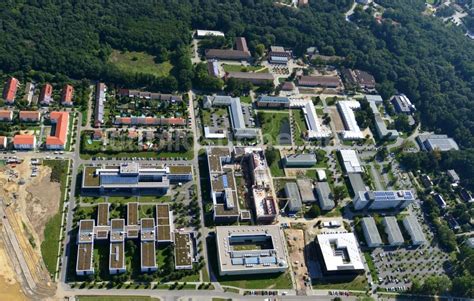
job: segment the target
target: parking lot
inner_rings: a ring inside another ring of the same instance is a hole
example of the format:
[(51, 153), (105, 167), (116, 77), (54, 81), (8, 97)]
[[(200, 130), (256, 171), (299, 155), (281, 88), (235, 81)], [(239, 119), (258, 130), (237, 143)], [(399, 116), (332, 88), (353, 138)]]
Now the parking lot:
[(408, 290), (411, 285), (413, 279), (421, 280), (426, 277), (430, 276), (439, 275), (446, 273), (446, 269), (449, 265), (448, 261), (449, 255), (435, 246), (424, 246), (415, 249), (411, 248), (387, 249), (377, 248), (372, 253), (372, 258), (377, 271), (379, 287), (388, 291), (403, 291)]

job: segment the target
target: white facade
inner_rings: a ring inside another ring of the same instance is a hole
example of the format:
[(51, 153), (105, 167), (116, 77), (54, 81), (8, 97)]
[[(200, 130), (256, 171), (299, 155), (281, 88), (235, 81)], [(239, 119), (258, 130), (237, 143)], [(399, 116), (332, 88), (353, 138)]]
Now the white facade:
[(381, 246), (383, 244), (374, 219), (371, 217), (364, 217), (361, 222), (362, 228), (367, 245), (367, 246), (372, 248)]
[(360, 103), (356, 101), (339, 101), (337, 104), (339, 111), (344, 123), (346, 131), (342, 131), (342, 139), (347, 140), (357, 140), (364, 139), (364, 136), (360, 129), (358, 125), (355, 117), (354, 110), (359, 109), (360, 107)]
[(411, 203), (415, 200), (414, 196), (412, 192), (408, 190), (400, 190), (398, 191), (361, 191), (357, 192), (353, 200), (354, 208), (356, 210), (368, 209), (373, 210), (380, 210), (396, 208), (402, 209), (407, 207)]
[(340, 150), (340, 153), (342, 158), (343, 164), (347, 173), (359, 173), (363, 172), (361, 164), (357, 156), (357, 154), (355, 150)]
[(409, 215), (403, 219), (403, 224), (405, 228), (409, 234), (413, 245), (419, 245), (426, 244), (427, 240), (421, 226), (417, 220), (415, 216)]
[(329, 234), (321, 234), (317, 235), (317, 241), (322, 255), (322, 259), (324, 262), (325, 268), (327, 272), (345, 272), (365, 270), (359, 246), (353, 233), (331, 233)]

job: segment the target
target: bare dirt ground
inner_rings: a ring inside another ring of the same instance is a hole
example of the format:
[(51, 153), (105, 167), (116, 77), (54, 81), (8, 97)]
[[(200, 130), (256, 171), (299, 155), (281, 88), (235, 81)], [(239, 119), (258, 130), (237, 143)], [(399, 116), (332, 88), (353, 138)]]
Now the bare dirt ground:
[(306, 291), (305, 280), (308, 276), (308, 271), (306, 265), (304, 253), (305, 245), (304, 233), (303, 230), (295, 229), (285, 229), (285, 234), (286, 234), (289, 253), (290, 259), (290, 263), (292, 266), (294, 274), (295, 272), (296, 288), (297, 291)]
[(336, 107), (332, 107), (328, 109), (330, 110), (330, 116), (332, 121), (334, 122), (335, 128), (335, 129), (337, 132), (345, 130), (344, 129), (344, 125), (339, 114)]
[[(0, 201), (0, 205), (4, 207), (5, 211), (5, 217), (8, 221), (22, 251), (27, 266), (35, 283), (40, 287), (47, 288), (52, 286), (51, 280), (42, 259), (40, 247), (44, 237), (43, 233), (47, 221), (58, 211), (59, 203), (60, 188), (58, 183), (50, 183), (50, 177), (51, 169), (48, 167), (38, 166), (38, 177), (31, 177), (32, 171), (29, 158), (22, 163), (15, 165), (9, 165), (0, 167)], [(20, 279), (14, 277), (20, 277), (17, 267), (15, 267), (16, 274), (6, 269), (0, 275), (9, 282)], [(13, 258), (9, 258), (6, 252), (4, 256), (0, 256), (12, 262), (16, 262)], [(13, 292), (17, 291), (16, 287), (12, 287)], [(11, 246), (4, 245), (5, 248), (11, 248)], [(1, 244), (6, 244), (6, 241), (2, 241)], [(0, 293), (3, 291), (0, 287)], [(3, 300), (0, 295), (0, 300)]]
[(18, 282), (15, 276), (13, 269), (10, 264), (9, 260), (2, 241), (0, 241), (0, 300), (18, 301), (22, 301), (27, 300), (26, 296), (24, 295)]

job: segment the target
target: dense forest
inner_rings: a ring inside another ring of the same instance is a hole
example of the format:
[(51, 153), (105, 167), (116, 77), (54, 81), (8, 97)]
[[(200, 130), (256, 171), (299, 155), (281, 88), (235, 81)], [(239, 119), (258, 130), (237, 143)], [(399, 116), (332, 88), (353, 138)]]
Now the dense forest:
[[(166, 91), (187, 89), (197, 82), (186, 49), (191, 39), (191, 28), (217, 29), (224, 31), (229, 37), (242, 35), (246, 37), (252, 51), (260, 44), (267, 46), (277, 44), (293, 48), (296, 54), (302, 54), (307, 47), (316, 45), (323, 54), (344, 56), (346, 66), (368, 70), (376, 77), (381, 95), (386, 98), (397, 90), (408, 95), (419, 109), (422, 123), (428, 129), (452, 135), (463, 147), (474, 147), (474, 49), (472, 41), (464, 37), (460, 29), (445, 26), (438, 18), (422, 15), (424, 0), (375, 0), (385, 8), (381, 22), (377, 22), (368, 11), (357, 10), (350, 22), (346, 21), (343, 14), (352, 4), (352, 0), (326, 0), (310, 1), (310, 6), (300, 9), (276, 7), (271, 0), (182, 0), (140, 1), (46, 0), (8, 0), (0, 2), (0, 67), (4, 73), (15, 74), (20, 77), (45, 72), (55, 74), (60, 73), (76, 79), (84, 78), (99, 79), (130, 86), (147, 86), (153, 89)], [(158, 78), (142, 74), (124, 74), (107, 61), (112, 49), (144, 51), (156, 56), (157, 60), (170, 60), (175, 67), (167, 78)]]

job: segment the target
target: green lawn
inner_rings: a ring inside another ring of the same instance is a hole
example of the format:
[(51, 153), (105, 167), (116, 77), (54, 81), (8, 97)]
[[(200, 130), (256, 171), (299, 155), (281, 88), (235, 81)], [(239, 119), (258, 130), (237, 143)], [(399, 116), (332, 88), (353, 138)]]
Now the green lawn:
[(378, 281), (378, 277), (377, 270), (372, 259), (370, 252), (364, 252), (364, 256), (370, 271), (373, 280), (376, 284)]
[(93, 157), (111, 157), (116, 158), (131, 157), (154, 158), (171, 158), (182, 157), (188, 160), (192, 160), (193, 156), (193, 151), (191, 149), (185, 152), (155, 152), (151, 151), (135, 152), (124, 152), (109, 154), (111, 153), (104, 153), (100, 152), (93, 154), (85, 154), (81, 153), (80, 155), (82, 159), (87, 160)]
[(69, 164), (69, 161), (61, 160), (43, 160), (43, 164), (52, 168), (51, 177), (51, 181), (58, 182), (60, 183), (60, 189), (61, 193), (59, 201), (59, 209), (57, 213), (51, 217), (49, 221), (46, 224), (44, 231), (44, 240), (41, 245), (41, 251), (43, 259), (48, 270), (53, 276), (57, 269), (57, 258), (60, 245), (59, 244), (60, 238), (62, 210), (64, 199), (64, 195), (67, 183), (67, 172)]
[(60, 231), (61, 223), (61, 213), (57, 213), (48, 221), (45, 227), (44, 232), (44, 240), (41, 245), (41, 251), (44, 263), (50, 274), (52, 275), (56, 272), (57, 264), (57, 259), (59, 248)]
[(294, 137), (294, 141), (297, 146), (301, 146), (304, 145), (304, 141), (303, 136), (304, 132), (308, 130), (307, 129), (304, 116), (303, 111), (299, 109), (295, 109), (297, 110), (292, 110), (292, 113), (293, 121), (295, 125)]
[(264, 143), (267, 144), (279, 145), (282, 141), (278, 138), (283, 131), (283, 127), (286, 126), (288, 127), (288, 132), (284, 133), (289, 136), (291, 135), (289, 128), (289, 116), (288, 112), (274, 112), (270, 113), (266, 112), (259, 112), (258, 117), (261, 124), (262, 129), (262, 133), (264, 137)]
[(352, 279), (348, 279), (340, 278), (332, 280), (327, 280), (316, 283), (313, 284), (313, 289), (328, 289), (351, 290), (356, 290), (365, 291), (368, 287), (367, 280), (364, 275), (359, 275)]
[(269, 167), (270, 167), (271, 175), (274, 177), (281, 177), (285, 176), (284, 170), (282, 166), (281, 158), (280, 153), (281, 152), (277, 151), (277, 154), (275, 159)]
[(251, 104), (252, 102), (251, 96), (241, 96), (240, 99), (242, 103), (246, 103)]
[(260, 66), (248, 66), (229, 64), (224, 64), (222, 65), (225, 72), (251, 72), (268, 73), (268, 68)]
[(173, 66), (169, 61), (157, 64), (154, 59), (154, 56), (148, 54), (144, 52), (133, 52), (135, 51), (127, 52), (123, 52), (116, 50), (114, 50), (109, 58), (109, 62), (116, 66), (120, 70), (129, 73), (138, 73), (151, 74), (157, 77), (164, 77), (168, 76)]
[(117, 296), (113, 295), (115, 296), (76, 296), (76, 300), (79, 301), (131, 301), (157, 301), (161, 299), (157, 298), (153, 298), (148, 296)]

